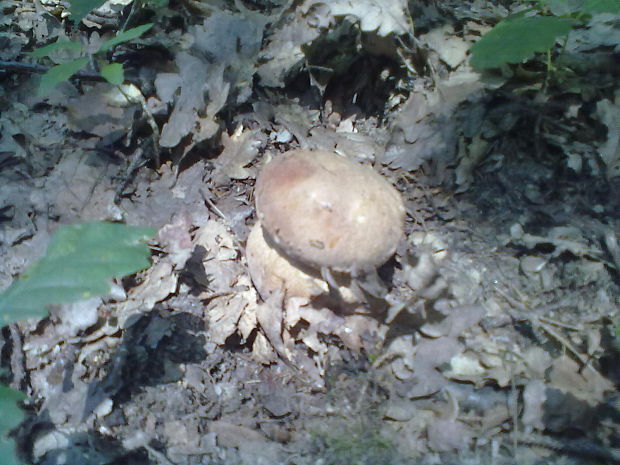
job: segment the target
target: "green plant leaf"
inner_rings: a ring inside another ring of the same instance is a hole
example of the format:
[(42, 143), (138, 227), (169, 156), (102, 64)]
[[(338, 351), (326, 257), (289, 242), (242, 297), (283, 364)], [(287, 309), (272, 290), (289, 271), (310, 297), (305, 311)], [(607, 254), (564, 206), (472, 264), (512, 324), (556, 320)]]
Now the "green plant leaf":
[(568, 34), (572, 26), (572, 22), (566, 19), (550, 16), (535, 16), (531, 17), (519, 17), (515, 19), (509, 18), (499, 23), (472, 46), (470, 50), (471, 54), (471, 65), (477, 69), (491, 68), (498, 67), (506, 63), (520, 63), (531, 57), (537, 52), (542, 52), (551, 48), (559, 37)]
[(58, 84), (67, 80), (73, 75), (88, 64), (89, 58), (83, 57), (52, 67), (45, 73), (41, 77), (38, 91), (40, 96), (46, 95), (53, 88)]
[(57, 51), (64, 50), (74, 52), (80, 52), (82, 49), (82, 45), (78, 42), (66, 40), (58, 40), (57, 42), (49, 44), (40, 48), (34, 50), (28, 53), (30, 56), (37, 59), (49, 56), (53, 53)]
[(585, 0), (582, 10), (585, 13), (603, 13), (603, 12), (619, 14), (620, 12), (620, 0)]
[(3, 412), (0, 416), (0, 455), (2, 458), (2, 463), (8, 465), (19, 465), (22, 463), (17, 459), (15, 447), (15, 441), (7, 436), (9, 432), (15, 428), (23, 421), (24, 413), (20, 408), (17, 402), (24, 400), (25, 396), (21, 392), (14, 390), (0, 384), (0, 412)]
[(69, 10), (73, 20), (78, 23), (91, 11), (99, 7), (105, 3), (105, 0), (71, 0)]
[(115, 37), (104, 42), (99, 49), (98, 52), (104, 52), (109, 50), (115, 46), (121, 43), (135, 39), (139, 37), (150, 29), (153, 25), (153, 23), (148, 23), (127, 30), (120, 33)]
[(102, 67), (101, 72), (101, 76), (105, 78), (110, 84), (117, 85), (121, 85), (124, 81), (124, 72), (123, 65), (119, 63), (109, 63)]
[(163, 8), (168, 6), (169, 2), (169, 0), (146, 0), (145, 3), (146, 4), (155, 8)]
[(133, 227), (112, 223), (86, 223), (77, 225), (60, 227), (52, 238), (46, 255), (12, 283), (8, 289), (0, 295), (0, 323), (5, 324), (28, 317), (45, 317), (45, 305), (67, 303), (108, 293), (110, 289), (109, 279), (113, 277), (127, 275), (148, 267), (149, 263), (149, 249), (144, 240), (154, 234), (153, 229)]

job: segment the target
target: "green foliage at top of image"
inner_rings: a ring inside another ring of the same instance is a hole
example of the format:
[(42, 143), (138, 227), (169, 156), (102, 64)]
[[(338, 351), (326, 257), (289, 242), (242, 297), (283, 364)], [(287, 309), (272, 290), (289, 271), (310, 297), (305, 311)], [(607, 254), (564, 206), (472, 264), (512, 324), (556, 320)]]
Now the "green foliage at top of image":
[(471, 63), (473, 67), (478, 69), (498, 67), (505, 63), (519, 63), (531, 57), (537, 52), (543, 52), (553, 46), (558, 37), (566, 35), (572, 29), (572, 22), (566, 19), (550, 16), (535, 16), (531, 17), (509, 18), (499, 23), (471, 47)]
[[(533, 57), (535, 53), (548, 51), (552, 48), (558, 39), (565, 37), (569, 34), (573, 27), (593, 14), (598, 13), (620, 13), (620, 0), (537, 0), (532, 7), (515, 15), (510, 16), (497, 24), (494, 28), (479, 39), (470, 49), (471, 57), (471, 65), (476, 69), (496, 68), (508, 63), (521, 63)], [(532, 17), (525, 15), (535, 13)]]
[(45, 305), (68, 303), (108, 293), (110, 289), (110, 278), (127, 275), (148, 267), (150, 254), (146, 239), (154, 234), (153, 230), (146, 228), (132, 227), (120, 224), (100, 222), (60, 227), (52, 238), (46, 255), (12, 283), (10, 287), (0, 295), (0, 324), (6, 324), (29, 317), (45, 317)]
[[(41, 76), (38, 92), (40, 96), (46, 95), (58, 84), (67, 80), (79, 71), (87, 66), (91, 59), (112, 49), (119, 44), (137, 39), (153, 27), (153, 23), (147, 23), (118, 33), (116, 36), (102, 43), (98, 50), (90, 56), (83, 56), (54, 66)], [(58, 40), (58, 41), (32, 51), (28, 54), (33, 58), (41, 59), (59, 52), (64, 52), (82, 55), (88, 55), (82, 45), (78, 41)], [(120, 85), (124, 80), (124, 71), (121, 63), (103, 63), (100, 72), (101, 76), (113, 85)]]
[(2, 412), (0, 416), (0, 455), (3, 465), (21, 465), (15, 454), (15, 440), (7, 436), (7, 433), (17, 427), (24, 420), (24, 413), (19, 406), (18, 402), (22, 401), (26, 398), (22, 393), (4, 386), (0, 385), (0, 412)]
[(99, 7), (105, 3), (105, 0), (70, 0), (70, 4), (69, 11), (73, 20), (77, 23), (81, 21), (89, 12)]

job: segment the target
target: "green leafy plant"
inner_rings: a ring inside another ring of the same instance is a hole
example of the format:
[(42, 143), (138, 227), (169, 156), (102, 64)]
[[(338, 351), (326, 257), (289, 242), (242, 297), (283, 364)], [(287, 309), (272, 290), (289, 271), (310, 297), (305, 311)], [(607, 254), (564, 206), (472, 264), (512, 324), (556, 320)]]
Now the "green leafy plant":
[(583, 0), (571, 2), (567, 0), (537, 0), (530, 8), (508, 17), (500, 22), (473, 45), (470, 50), (471, 56), (471, 64), (475, 69), (495, 68), (510, 63), (521, 63), (531, 58), (538, 52), (548, 52), (560, 38), (565, 38), (575, 26), (580, 24), (594, 13), (610, 12), (615, 13), (620, 12), (620, 0)]
[[(110, 291), (109, 278), (130, 274), (148, 267), (150, 254), (146, 239), (154, 234), (153, 229), (126, 226), (121, 224), (99, 222), (60, 227), (52, 238), (45, 256), (24, 273), (5, 291), (0, 296), (0, 323), (7, 324), (27, 317), (42, 317), (46, 316), (45, 305), (67, 303), (99, 295), (104, 295)], [(18, 465), (14, 442), (8, 435), (23, 419), (23, 413), (17, 403), (24, 398), (23, 394), (0, 384), (0, 453), (3, 458), (2, 464)]]
[(79, 42), (66, 40), (61, 40), (37, 49), (30, 53), (33, 58), (40, 59), (53, 56), (58, 53), (78, 55), (78, 57), (54, 66), (42, 75), (39, 87), (39, 95), (45, 95), (58, 84), (65, 81), (84, 68), (92, 61), (99, 65), (101, 76), (113, 85), (120, 85), (124, 80), (124, 70), (122, 64), (105, 61), (104, 54), (112, 49), (118, 44), (137, 39), (145, 33), (152, 27), (154, 23), (148, 23), (124, 31), (112, 38), (102, 43), (98, 50), (89, 54)]
[(498, 24), (471, 47), (471, 63), (473, 67), (478, 69), (498, 67), (506, 63), (519, 63), (531, 57), (537, 52), (544, 52), (553, 46), (558, 37), (566, 35), (572, 29), (572, 23), (566, 19), (550, 16), (534, 16), (528, 17), (508, 18)]
[(91, 11), (99, 7), (105, 3), (105, 0), (71, 0), (69, 10), (72, 18), (76, 23), (80, 21)]
[(15, 443), (13, 439), (8, 436), (8, 432), (17, 427), (23, 420), (24, 414), (17, 402), (23, 401), (25, 397), (22, 393), (4, 386), (0, 385), (0, 412), (3, 412), (0, 416), (0, 456), (3, 458), (2, 463), (8, 465), (19, 465), (20, 463), (15, 455)]
[(103, 223), (88, 223), (61, 227), (52, 238), (46, 256), (36, 263), (0, 295), (0, 323), (5, 324), (28, 317), (45, 317), (45, 305), (66, 303), (108, 293), (110, 289), (109, 278), (134, 273), (148, 266), (149, 249), (144, 240), (153, 234), (152, 229), (131, 227), (121, 224)]

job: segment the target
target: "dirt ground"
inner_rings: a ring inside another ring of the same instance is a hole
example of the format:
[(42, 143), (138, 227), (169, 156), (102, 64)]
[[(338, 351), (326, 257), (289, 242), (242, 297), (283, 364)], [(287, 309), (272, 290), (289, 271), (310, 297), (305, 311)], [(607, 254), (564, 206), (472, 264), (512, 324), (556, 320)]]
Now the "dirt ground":
[[(620, 363), (614, 339), (620, 301), (620, 177), (614, 175), (619, 166), (599, 157), (618, 138), (619, 92), (611, 70), (618, 53), (604, 50), (577, 94), (560, 86), (540, 87), (541, 68), (522, 69), (524, 77), (484, 76), (468, 68), (466, 50), (493, 15), (508, 11), (499, 3), (421, 2), (410, 7), (416, 37), (393, 41), (403, 23), (379, 15), (380, 25), (365, 24), (366, 13), (353, 9), (344, 19), (319, 2), (278, 2), (190, 4), (159, 9), (158, 30), (139, 47), (126, 46), (116, 56), (141, 83), (142, 100), (120, 103), (112, 85), (85, 79), (65, 81), (44, 98), (36, 96), (37, 82), (26, 69), (0, 68), (0, 290), (42, 255), (57, 225), (102, 220), (157, 228), (150, 269), (114, 282), (110, 295), (50, 309), (49, 319), (19, 322), (2, 328), (1, 365), (11, 369), (10, 385), (26, 393), (28, 416), (15, 435), (24, 461), (35, 464), (225, 465), (590, 464), (620, 463)], [(288, 149), (331, 150), (372, 167), (399, 190), (407, 211), (405, 234), (393, 258), (378, 270), (382, 292), (347, 312), (311, 300), (264, 301), (255, 290), (245, 262), (245, 243), (256, 218), (252, 186), (262, 166)], [(3, 2), (2, 40), (12, 40), (0, 53), (1, 61), (22, 61), (25, 52), (63, 34), (60, 21), (41, 14), (33, 2)], [(84, 24), (91, 29), (98, 20), (90, 15)], [(385, 7), (400, 12), (401, 1)]]

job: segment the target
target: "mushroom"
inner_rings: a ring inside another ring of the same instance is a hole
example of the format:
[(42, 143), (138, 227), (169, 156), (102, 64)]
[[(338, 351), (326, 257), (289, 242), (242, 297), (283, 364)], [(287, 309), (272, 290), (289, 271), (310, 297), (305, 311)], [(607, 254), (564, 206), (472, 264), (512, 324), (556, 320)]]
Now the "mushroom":
[[(327, 283), (321, 276), (320, 272), (307, 265), (293, 260), (280, 253), (270, 241), (260, 223), (258, 221), (250, 231), (246, 246), (246, 257), (250, 274), (254, 284), (259, 293), (265, 300), (274, 292), (280, 289), (285, 289), (287, 298), (301, 298), (308, 302), (318, 296), (329, 294), (329, 287)], [(336, 274), (337, 290), (341, 300), (346, 303), (356, 303), (356, 298), (347, 286), (349, 280), (343, 274)]]
[(393, 254), (402, 237), (405, 211), (400, 195), (386, 180), (372, 169), (328, 151), (294, 150), (275, 158), (264, 167), (258, 177), (255, 189), (256, 208), (260, 226), (256, 225), (250, 235), (246, 249), (250, 273), (262, 297), (283, 285), (288, 295), (311, 297), (325, 292), (326, 288), (342, 295), (341, 275), (359, 276), (385, 263)]
[(298, 297), (310, 299), (327, 291), (326, 283), (316, 276), (312, 276), (312, 270), (300, 263), (294, 263), (278, 252), (273, 246), (269, 244), (261, 225), (258, 221), (252, 228), (247, 240), (246, 249), (246, 256), (251, 277), (260, 295), (266, 300), (267, 296), (279, 289), (285, 289), (287, 298)]

